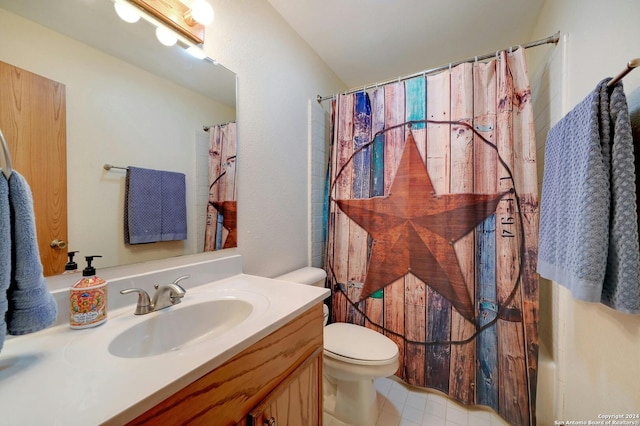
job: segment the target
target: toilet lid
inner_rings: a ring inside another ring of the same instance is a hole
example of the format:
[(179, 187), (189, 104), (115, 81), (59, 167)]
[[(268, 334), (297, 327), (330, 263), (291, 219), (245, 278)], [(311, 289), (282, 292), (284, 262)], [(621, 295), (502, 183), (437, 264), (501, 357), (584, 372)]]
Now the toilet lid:
[(346, 323), (333, 323), (324, 327), (324, 350), (334, 354), (341, 358), (347, 358), (356, 361), (385, 361), (397, 358), (399, 353), (397, 345), (387, 337), (377, 332), (362, 326)]

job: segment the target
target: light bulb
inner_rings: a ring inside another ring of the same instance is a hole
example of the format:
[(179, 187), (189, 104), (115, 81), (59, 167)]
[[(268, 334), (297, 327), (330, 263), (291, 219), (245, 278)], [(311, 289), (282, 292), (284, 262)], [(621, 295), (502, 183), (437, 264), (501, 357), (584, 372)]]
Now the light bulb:
[(116, 12), (120, 18), (126, 22), (131, 23), (135, 23), (140, 19), (140, 15), (135, 7), (127, 3), (119, 1), (115, 1), (114, 6)]
[(214, 12), (212, 7), (207, 1), (203, 0), (196, 0), (193, 4), (191, 11), (191, 15), (194, 20), (203, 25), (208, 25), (212, 23), (214, 19)]
[(196, 46), (190, 46), (186, 51), (191, 55), (197, 59), (202, 59), (206, 58), (206, 53), (200, 48)]
[(166, 46), (172, 46), (176, 44), (177, 40), (177, 36), (170, 30), (164, 27), (156, 27), (156, 36), (160, 43)]

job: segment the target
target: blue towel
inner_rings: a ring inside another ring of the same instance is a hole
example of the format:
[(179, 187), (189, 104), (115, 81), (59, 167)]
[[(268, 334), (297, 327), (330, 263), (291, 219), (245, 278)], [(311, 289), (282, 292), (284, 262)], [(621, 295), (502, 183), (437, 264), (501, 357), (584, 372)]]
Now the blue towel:
[(549, 131), (546, 143), (540, 221), (538, 271), (541, 276), (553, 280), (569, 289), (575, 298), (591, 302), (601, 302), (615, 309), (629, 313), (640, 313), (640, 261), (638, 253), (638, 239), (633, 152), (628, 110), (622, 86), (619, 82), (610, 94), (606, 85), (609, 79), (605, 79), (581, 102)]
[(11, 233), (10, 222), (9, 193), (8, 183), (4, 175), (0, 173), (0, 350), (2, 349), (6, 334), (7, 329), (5, 317), (8, 307), (7, 291), (9, 287), (11, 278)]
[(125, 192), (125, 219), (124, 223), (125, 243), (130, 244), (136, 244), (175, 240), (183, 240), (187, 238), (186, 204), (186, 194), (185, 175), (180, 173), (139, 168), (129, 166), (127, 174)]
[(57, 306), (55, 300), (48, 290), (41, 263), (37, 241), (32, 197), (30, 187), (22, 176), (14, 170), (8, 182), (9, 192), (9, 202), (11, 213), (11, 235), (12, 249), (11, 282), (7, 292), (8, 308), (6, 319), (8, 333), (14, 335), (21, 335), (35, 332), (51, 326), (55, 322), (57, 315)]

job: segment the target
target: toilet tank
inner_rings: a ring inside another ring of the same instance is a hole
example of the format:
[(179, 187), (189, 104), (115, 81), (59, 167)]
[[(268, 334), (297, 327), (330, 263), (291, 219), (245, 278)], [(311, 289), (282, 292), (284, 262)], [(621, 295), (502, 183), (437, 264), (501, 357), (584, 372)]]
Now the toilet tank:
[[(310, 267), (304, 267), (276, 277), (274, 279), (321, 287), (325, 287), (326, 271), (320, 268)], [(323, 303), (324, 325), (328, 324), (329, 310), (327, 305)]]
[(313, 267), (304, 267), (276, 277), (274, 279), (280, 280), (321, 287), (325, 287), (325, 280), (327, 275), (324, 269)]

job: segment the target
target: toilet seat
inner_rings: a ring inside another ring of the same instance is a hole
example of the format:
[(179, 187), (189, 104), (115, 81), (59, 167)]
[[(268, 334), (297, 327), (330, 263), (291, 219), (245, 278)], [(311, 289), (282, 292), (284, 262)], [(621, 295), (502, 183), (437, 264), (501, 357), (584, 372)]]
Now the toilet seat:
[(351, 364), (364, 365), (385, 365), (397, 359), (399, 355), (398, 347), (395, 343), (385, 336), (377, 332), (362, 326), (346, 323), (333, 323), (324, 327), (324, 352), (326, 356)]

